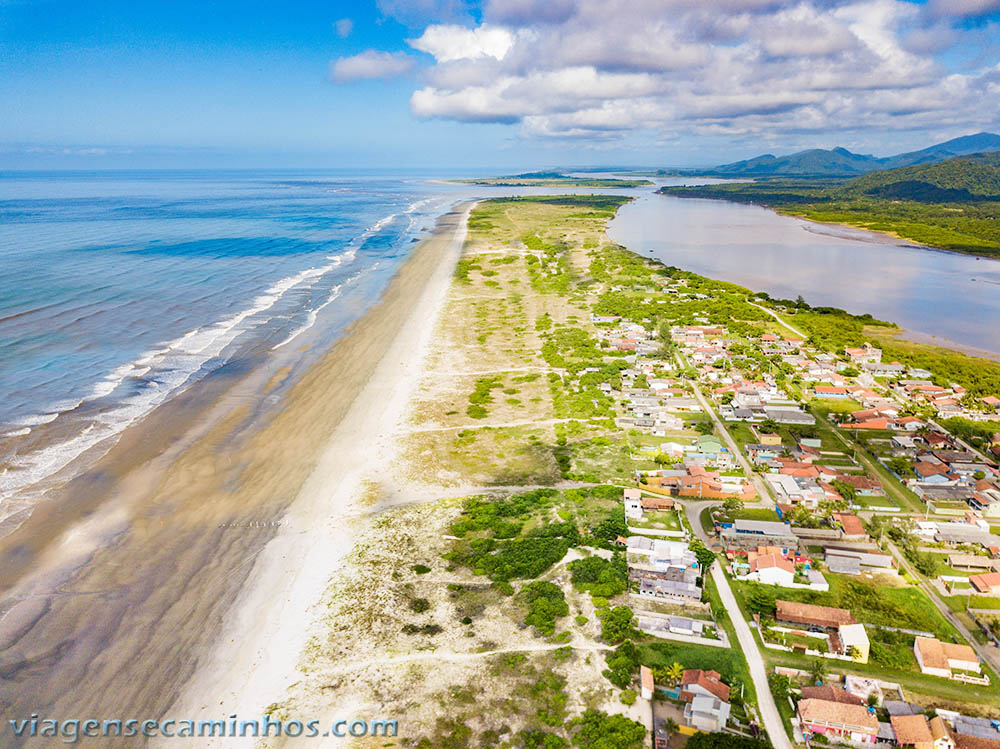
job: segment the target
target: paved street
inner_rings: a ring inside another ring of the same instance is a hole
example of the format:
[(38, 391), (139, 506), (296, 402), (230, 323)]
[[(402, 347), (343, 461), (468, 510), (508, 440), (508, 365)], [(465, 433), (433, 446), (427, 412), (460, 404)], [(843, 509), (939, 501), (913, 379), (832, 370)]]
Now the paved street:
[[(716, 562), (712, 567), (711, 573), (723, 604), (734, 626), (740, 646), (746, 658), (757, 695), (757, 702), (764, 728), (775, 749), (792, 749), (792, 744), (785, 731), (783, 723), (767, 681), (766, 668), (749, 626), (742, 614), (720, 563)], [(685, 502), (684, 507), (689, 522), (696, 535), (707, 545), (711, 545), (711, 540), (702, 528), (699, 516), (704, 507), (720, 503)]]
[(768, 507), (773, 507), (774, 503), (768, 490), (763, 481), (746, 459), (722, 422), (705, 398), (697, 384), (691, 381), (696, 396), (703, 409), (710, 417), (717, 431), (752, 482), (763, 506)]

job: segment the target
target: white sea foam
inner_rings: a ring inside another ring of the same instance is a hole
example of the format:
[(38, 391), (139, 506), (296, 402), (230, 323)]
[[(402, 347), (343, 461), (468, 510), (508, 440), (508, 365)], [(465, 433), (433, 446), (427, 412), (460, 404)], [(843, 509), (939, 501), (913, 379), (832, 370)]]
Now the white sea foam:
[(341, 296), (343, 287), (354, 283), (364, 275), (373, 271), (380, 265), (376, 262), (366, 270), (359, 272), (348, 278), (340, 284), (333, 287), (329, 296), (323, 303), (309, 312), (307, 316), (306, 322), (280, 343), (274, 346), (272, 350), (276, 350), (285, 346), (314, 325), (320, 312)]
[(17, 425), (28, 429), (52, 422), (61, 415), (89, 401), (108, 396), (127, 380), (154, 373), (138, 392), (122, 400), (119, 405), (104, 412), (74, 437), (13, 459), (9, 469), (0, 474), (0, 498), (9, 499), (12, 495), (57, 473), (86, 452), (115, 436), (186, 386), (208, 361), (216, 357), (240, 335), (268, 321), (265, 312), (275, 306), (288, 291), (314, 283), (326, 273), (340, 265), (344, 256), (353, 259), (354, 253), (349, 251), (323, 267), (307, 269), (278, 281), (255, 298), (248, 308), (212, 324), (194, 329), (143, 354), (135, 360), (119, 366), (97, 383), (85, 399), (58, 405), (65, 407), (21, 419)]

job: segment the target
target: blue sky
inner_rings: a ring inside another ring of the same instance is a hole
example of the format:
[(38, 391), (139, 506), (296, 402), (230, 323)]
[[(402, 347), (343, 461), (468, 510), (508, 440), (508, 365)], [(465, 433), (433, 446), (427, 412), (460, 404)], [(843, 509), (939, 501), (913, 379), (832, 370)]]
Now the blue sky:
[(247, 167), (511, 168), (587, 164), (688, 165), (833, 144), (880, 154), (919, 147), (955, 135), (1000, 128), (1000, 0), (934, 0), (924, 5), (895, 0), (698, 0), (488, 0), (482, 4), (455, 0), (380, 0), (374, 3), (223, 1), (124, 2), (117, 0), (0, 0), (0, 168)]

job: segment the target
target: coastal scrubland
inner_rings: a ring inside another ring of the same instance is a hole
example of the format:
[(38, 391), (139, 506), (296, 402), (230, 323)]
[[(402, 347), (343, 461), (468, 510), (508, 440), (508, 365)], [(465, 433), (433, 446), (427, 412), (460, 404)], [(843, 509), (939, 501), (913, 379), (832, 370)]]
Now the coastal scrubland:
[[(595, 735), (618, 737), (614, 747), (639, 746), (646, 717), (634, 691), (634, 676), (641, 663), (663, 677), (673, 666), (716, 669), (733, 688), (734, 715), (752, 716), (756, 694), (740, 650), (658, 640), (635, 629), (619, 537), (628, 533), (621, 509), (621, 488), (632, 485), (635, 469), (652, 465), (660, 439), (687, 439), (712, 426), (700, 414), (685, 416), (673, 434), (657, 438), (619, 427), (609, 389), (620, 389), (626, 356), (600, 339), (602, 316), (619, 317), (669, 332), (670, 324), (724, 325), (732, 333), (752, 336), (784, 329), (772, 311), (823, 347), (855, 345), (883, 330), (888, 337), (899, 329), (871, 318), (762, 295), (644, 259), (608, 241), (604, 225), (626, 198), (602, 196), (556, 196), (483, 201), (470, 214), (466, 239), (422, 376), (394, 442), (394, 461), (366, 484), (362, 523), (348, 564), (324, 593), (299, 670), (301, 679), (270, 708), (276, 715), (375, 716), (400, 720), (399, 737), (355, 740), (357, 746), (466, 747), (586, 747)], [(860, 589), (838, 580), (819, 602), (861, 608), (864, 621), (906, 621), (952, 635), (948, 621), (919, 613), (931, 603), (914, 586)], [(794, 383), (773, 360), (735, 343), (730, 353), (749, 376), (770, 371), (794, 392)], [(736, 633), (711, 579), (704, 585), (708, 612), (733, 643)], [(946, 695), (907, 663), (899, 665), (900, 682), (915, 695)], [(978, 393), (993, 390), (992, 375), (973, 375), (959, 361), (947, 359)], [(681, 380), (688, 374), (661, 330), (664, 364)], [(665, 280), (683, 281), (686, 293), (671, 300), (653, 292)], [(883, 659), (902, 658), (901, 644), (884, 637), (876, 650)], [(840, 447), (840, 430), (812, 431), (829, 447)], [(740, 598), (763, 609), (774, 604), (738, 588)], [(793, 655), (768, 655), (768, 662), (802, 665)], [(749, 518), (774, 511), (747, 507), (739, 511)], [(680, 528), (683, 517), (666, 518), (664, 528)], [(996, 697), (992, 687), (981, 690), (981, 701)], [(911, 355), (948, 357), (941, 349)]]
[[(740, 653), (702, 646), (657, 642), (632, 627), (625, 562), (612, 542), (626, 531), (621, 511), (621, 487), (631, 484), (634, 466), (649, 460), (639, 451), (645, 436), (615, 426), (613, 403), (598, 386), (619, 381), (625, 358), (599, 344), (592, 312), (601, 297), (639, 277), (636, 260), (648, 275), (650, 265), (608, 242), (603, 226), (625, 198), (588, 196), (483, 201), (470, 215), (468, 236), (406, 424), (397, 435), (398, 459), (365, 490), (373, 520), (356, 540), (348, 569), (329, 587), (300, 668), (303, 679), (272, 707), (279, 714), (375, 714), (400, 717), (399, 745), (425, 747), (460, 746), (586, 746), (592, 731), (621, 737), (620, 747), (637, 746), (644, 732), (631, 678), (640, 663), (661, 667), (677, 662), (693, 667), (714, 664), (738, 685), (748, 680)], [(688, 426), (677, 437), (698, 434)]]

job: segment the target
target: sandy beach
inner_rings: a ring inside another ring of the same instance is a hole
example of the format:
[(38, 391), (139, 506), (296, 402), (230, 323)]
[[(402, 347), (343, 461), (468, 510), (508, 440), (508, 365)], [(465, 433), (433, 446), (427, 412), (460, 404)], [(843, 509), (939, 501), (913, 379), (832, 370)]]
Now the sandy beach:
[[(95, 467), (40, 504), (27, 522), (0, 542), (0, 705), (5, 717), (26, 717), (32, 712), (55, 717), (159, 717), (183, 709), (191, 719), (217, 719), (234, 711), (259, 714), (266, 699), (290, 677), (304, 641), (308, 610), (350, 546), (350, 521), (363, 477), (392, 452), (390, 435), (405, 406), (464, 236), (468, 205), (441, 218), (433, 236), (418, 245), (375, 307), (350, 328), (330, 352), (293, 384), (263, 359), (231, 369), (132, 428)], [(87, 686), (67, 691), (67, 683)]]
[(312, 609), (352, 547), (356, 528), (369, 509), (363, 503), (364, 482), (386, 470), (399, 449), (394, 439), (419, 379), (439, 314), (465, 235), (465, 222), (472, 205), (466, 205), (440, 221), (435, 237), (420, 247), (365, 326), (364, 337), (379, 336), (389, 345), (322, 451), (317, 464), (282, 521), (281, 529), (262, 552), (242, 593), (226, 619), (211, 660), (203, 664), (169, 714), (226, 716), (234, 713), (252, 719), (262, 715), (266, 706), (294, 681), (296, 665), (306, 643)]

